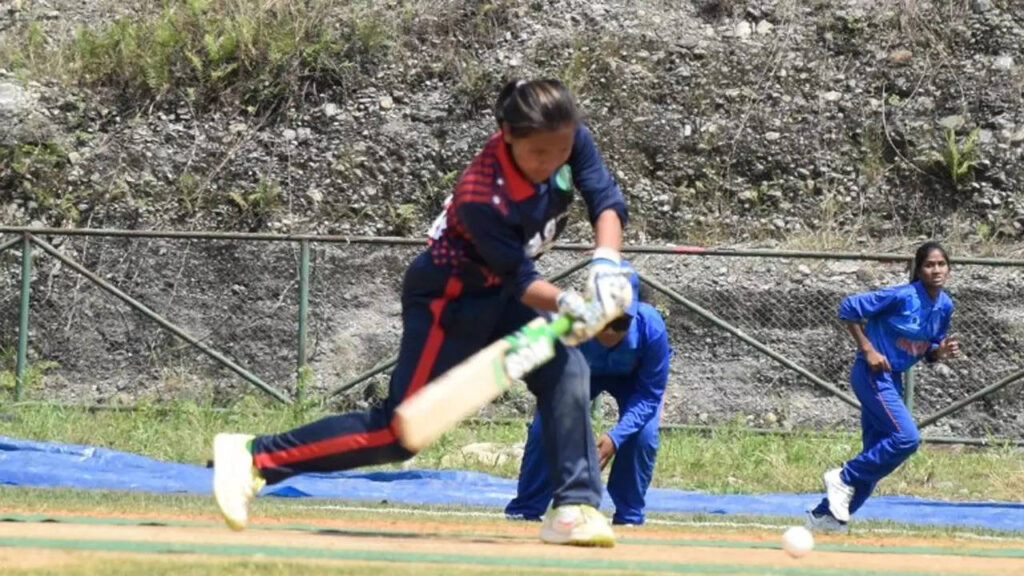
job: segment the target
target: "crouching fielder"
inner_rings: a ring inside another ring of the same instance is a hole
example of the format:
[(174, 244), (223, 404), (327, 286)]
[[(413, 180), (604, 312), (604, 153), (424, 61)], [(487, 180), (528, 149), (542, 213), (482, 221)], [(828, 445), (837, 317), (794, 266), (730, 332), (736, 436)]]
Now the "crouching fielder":
[[(658, 427), (672, 352), (663, 318), (653, 306), (639, 302), (637, 275), (633, 273), (629, 278), (634, 290), (633, 301), (625, 315), (611, 323), (593, 339), (578, 346), (590, 369), (590, 398), (595, 398), (603, 392), (610, 394), (617, 403), (620, 416), (616, 425), (600, 437), (597, 443), (601, 469), (613, 461), (607, 488), (615, 507), (613, 522), (617, 524), (644, 524), (645, 497), (652, 478), (658, 447)], [(529, 431), (518, 483), (517, 496), (506, 506), (507, 517), (536, 520), (541, 518), (552, 499), (551, 475), (541, 451), (542, 416), (537, 412)]]
[[(581, 124), (574, 98), (561, 82), (550, 80), (510, 82), (499, 95), (495, 112), (498, 128), (461, 176), (445, 209), (432, 228), (430, 245), (406, 270), (402, 292), (402, 335), (398, 360), (384, 404), (369, 411), (335, 415), (283, 433), (262, 435), (220, 434), (214, 440), (214, 494), (228, 526), (239, 531), (247, 523), (249, 503), (262, 486), (300, 473), (341, 470), (408, 459), (414, 454), (398, 442), (393, 414), (398, 405), (431, 381), (491, 343), (523, 327), (544, 311), (557, 311), (574, 319), (572, 331), (559, 342), (537, 352), (528, 368), (538, 368), (524, 378), (543, 415), (543, 443), (547, 460), (553, 471), (555, 509), (542, 527), (541, 538), (550, 543), (613, 546), (614, 536), (608, 521), (596, 510), (601, 498), (600, 470), (589, 418), (587, 367), (575, 345), (595, 335), (609, 321), (620, 315), (631, 293), (627, 277), (620, 268), (619, 247), (627, 214), (622, 194), (602, 162), (589, 131)], [(587, 288), (595, 300), (587, 304), (579, 294), (561, 289), (543, 280), (533, 264), (565, 227), (574, 187), (582, 193), (598, 245), (590, 267)]]
[(918, 429), (903, 400), (902, 374), (923, 357), (929, 362), (941, 361), (958, 354), (959, 348), (956, 338), (947, 336), (954, 303), (942, 289), (948, 279), (950, 267), (946, 251), (939, 243), (929, 242), (919, 247), (915, 255), (912, 281), (908, 284), (846, 297), (839, 307), (839, 319), (845, 322), (858, 347), (850, 378), (851, 386), (861, 403), (862, 451), (842, 467), (826, 471), (823, 478), (827, 496), (809, 513), (808, 528), (821, 531), (845, 531), (851, 515), (863, 505), (880, 480), (892, 472), (915, 452), (920, 442)]

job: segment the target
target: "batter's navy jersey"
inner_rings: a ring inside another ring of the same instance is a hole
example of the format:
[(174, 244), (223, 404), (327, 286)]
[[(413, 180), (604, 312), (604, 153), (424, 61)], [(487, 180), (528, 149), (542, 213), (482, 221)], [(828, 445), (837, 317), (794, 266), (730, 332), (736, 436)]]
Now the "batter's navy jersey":
[(565, 226), (574, 186), (580, 191), (592, 222), (605, 210), (615, 209), (624, 227), (627, 220), (627, 210), (620, 190), (601, 159), (591, 135), (582, 122), (576, 128), (570, 159), (546, 181), (538, 184), (530, 183), (516, 167), (500, 132), (493, 135), (461, 176), (441, 215), (434, 222), (430, 230), (430, 254), (435, 265), (457, 269), (465, 290), (504, 284), (518, 299), (530, 283), (540, 278), (533, 261), (548, 249)]
[[(369, 410), (330, 416), (287, 432), (257, 437), (252, 442), (254, 462), (265, 479), (271, 484), (298, 473), (344, 469), (408, 459), (412, 454), (397, 441), (394, 409), (405, 399), (488, 344), (518, 329), (538, 316), (520, 301), (525, 288), (539, 277), (532, 260), (546, 250), (564, 227), (574, 185), (581, 193), (593, 222), (605, 210), (615, 210), (625, 225), (627, 215), (622, 195), (600, 158), (590, 133), (581, 125), (577, 127), (569, 161), (545, 182), (534, 184), (526, 180), (515, 165), (500, 134), (493, 135), (460, 178), (444, 212), (432, 228), (430, 246), (408, 266), (402, 290), (402, 335), (399, 357), (391, 377), (387, 399)], [(586, 364), (580, 351), (555, 343), (555, 357), (524, 378), (529, 389), (537, 396), (538, 412), (547, 423), (539, 433), (554, 474), (546, 478), (549, 486), (554, 483), (554, 505), (585, 504), (598, 507), (601, 497), (601, 480), (594, 445), (581, 439), (589, 427), (589, 395)]]

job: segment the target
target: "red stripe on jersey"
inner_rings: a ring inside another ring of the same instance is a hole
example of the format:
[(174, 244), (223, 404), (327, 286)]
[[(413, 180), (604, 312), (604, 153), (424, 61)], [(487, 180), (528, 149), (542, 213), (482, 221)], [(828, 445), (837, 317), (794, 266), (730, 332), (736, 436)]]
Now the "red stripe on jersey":
[(465, 182), (471, 182), (485, 184), (485, 186), (489, 186), (495, 182), (495, 172), (494, 168), (489, 168), (485, 169), (482, 169), (471, 172), (467, 172), (462, 176), (461, 180)]
[(489, 198), (499, 192), (494, 187), (474, 187), (460, 190), (460, 194), (453, 199), (453, 204), (461, 204), (468, 200), (471, 201), (479, 201), (480, 198)]
[(505, 143), (500, 132), (491, 137), (491, 142), (498, 140), (496, 154), (498, 159), (507, 185), (509, 196), (514, 202), (521, 202), (531, 197), (535, 192), (534, 185), (525, 178), (515, 164)]

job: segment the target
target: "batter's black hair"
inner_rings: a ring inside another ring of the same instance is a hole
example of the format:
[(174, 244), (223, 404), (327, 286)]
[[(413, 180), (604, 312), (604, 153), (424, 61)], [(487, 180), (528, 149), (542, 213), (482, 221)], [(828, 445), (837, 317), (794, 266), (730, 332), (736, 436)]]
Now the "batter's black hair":
[(580, 114), (573, 95), (563, 83), (556, 79), (542, 79), (532, 81), (514, 80), (506, 84), (500, 92), (495, 105), (494, 114), (499, 127), (506, 126), (512, 137), (523, 137), (539, 131), (552, 131), (568, 124), (578, 123)]

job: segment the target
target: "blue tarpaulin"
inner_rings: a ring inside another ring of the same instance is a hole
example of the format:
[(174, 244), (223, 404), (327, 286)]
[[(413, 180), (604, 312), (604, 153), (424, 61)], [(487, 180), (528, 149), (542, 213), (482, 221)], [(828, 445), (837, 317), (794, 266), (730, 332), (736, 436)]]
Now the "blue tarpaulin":
[[(211, 491), (212, 471), (201, 466), (164, 462), (137, 455), (95, 447), (21, 440), (0, 436), (0, 484), (23, 486), (207, 494)], [(384, 471), (351, 471), (297, 476), (264, 489), (262, 496), (332, 498), (409, 504), (502, 507), (515, 495), (516, 481), (476, 472), (449, 470), (388, 470)], [(1024, 532), (1024, 502), (949, 502), (897, 496), (871, 498), (857, 514), (858, 519), (880, 519), (919, 524), (968, 526)], [(652, 488), (648, 494), (648, 511), (656, 512), (790, 516), (801, 516), (821, 498), (820, 494), (723, 495), (681, 490)], [(611, 510), (612, 504), (606, 494), (603, 507)]]

